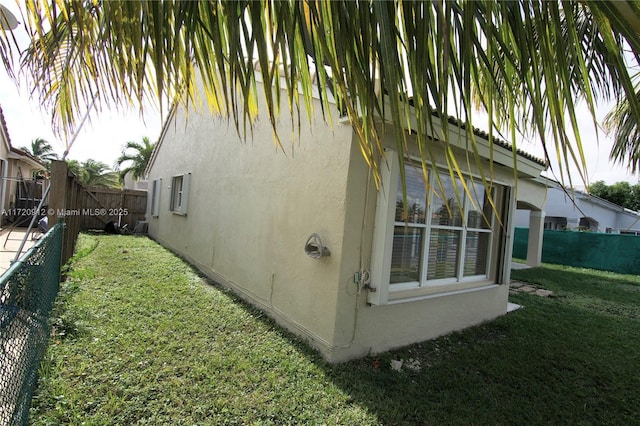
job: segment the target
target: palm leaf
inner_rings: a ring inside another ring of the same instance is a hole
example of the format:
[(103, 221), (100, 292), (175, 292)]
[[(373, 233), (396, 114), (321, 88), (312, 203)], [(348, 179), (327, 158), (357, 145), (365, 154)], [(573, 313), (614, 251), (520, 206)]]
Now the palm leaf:
[[(423, 167), (433, 160), (435, 140), (449, 150), (448, 115), (451, 111), (468, 124), (459, 128), (469, 149), (468, 165), (479, 160), (473, 128), (473, 105), (482, 105), (487, 110), (490, 141), (497, 129), (504, 129), (515, 144), (519, 134), (537, 134), (548, 160), (553, 154), (559, 158), (562, 177), (573, 164), (582, 172), (578, 178), (586, 181), (586, 164), (575, 100), (586, 102), (595, 123), (595, 101), (627, 96), (630, 116), (640, 120), (640, 108), (622, 51), (624, 44), (632, 49), (631, 61), (637, 64), (640, 50), (640, 36), (634, 25), (640, 21), (638, 2), (624, 2), (623, 6), (606, 2), (485, 1), (389, 2), (357, 1), (308, 2), (231, 1), (98, 2), (26, 0), (24, 12), (32, 32), (32, 44), (23, 59), (25, 69), (45, 102), (53, 105), (54, 119), (64, 130), (72, 127), (95, 96), (102, 105), (126, 105), (150, 97), (200, 106), (198, 80), (204, 88), (206, 102), (213, 112), (230, 115), (239, 133), (249, 135), (256, 112), (257, 90), (262, 90), (277, 143), (276, 122), (280, 113), (280, 97), (283, 90), (292, 122), (299, 123), (300, 105), (311, 114), (311, 69), (315, 72), (323, 113), (330, 122), (334, 113), (327, 100), (335, 97), (339, 112), (347, 114), (359, 139), (361, 152), (379, 183), (379, 171), (385, 157), (381, 117), (393, 125), (397, 154), (402, 164), (410, 148), (406, 137), (413, 133)], [(450, 175), (461, 175), (461, 165), (450, 160)], [(480, 180), (489, 186), (491, 169)], [(260, 74), (254, 67), (254, 59), (259, 64)], [(257, 77), (266, 83), (257, 86)]]

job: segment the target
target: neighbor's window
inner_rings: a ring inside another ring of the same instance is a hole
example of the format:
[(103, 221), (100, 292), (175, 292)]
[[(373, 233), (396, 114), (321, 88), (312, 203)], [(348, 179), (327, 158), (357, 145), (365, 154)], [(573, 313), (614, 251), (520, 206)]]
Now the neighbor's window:
[(159, 211), (160, 197), (162, 185), (162, 179), (157, 179), (153, 181), (152, 186), (151, 212), (152, 217), (159, 217)]
[(429, 170), (429, 181), (436, 188), (427, 192), (421, 170), (407, 163), (405, 167), (407, 194), (407, 211), (403, 206), (402, 186), (399, 181), (396, 193), (396, 206), (389, 284), (414, 283), (420, 286), (460, 281), (473, 278), (478, 279), (487, 278), (489, 255), (491, 248), (493, 211), (483, 184), (466, 178), (466, 184), (472, 196), (466, 194), (462, 181), (457, 177), (453, 179), (447, 174), (440, 173), (441, 190), (437, 183), (436, 170)]
[(178, 175), (172, 178), (170, 207), (170, 210), (177, 214), (186, 215), (187, 211), (188, 197), (190, 178), (191, 174), (189, 172), (188, 174)]

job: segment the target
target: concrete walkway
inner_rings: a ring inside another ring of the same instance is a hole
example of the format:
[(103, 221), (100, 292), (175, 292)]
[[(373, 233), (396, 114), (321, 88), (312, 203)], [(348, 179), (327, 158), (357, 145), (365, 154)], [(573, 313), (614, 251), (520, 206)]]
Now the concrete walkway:
[[(540, 288), (533, 284), (525, 282), (512, 280), (509, 286), (509, 293), (512, 294), (524, 293), (536, 295), (542, 297), (554, 297), (553, 293), (548, 290)], [(511, 267), (512, 270), (517, 269), (527, 269), (531, 268), (531, 266), (521, 263), (512, 262)], [(507, 312), (512, 312), (518, 309), (522, 308), (522, 306), (508, 301), (508, 307)]]
[(522, 263), (512, 262), (511, 265), (511, 269), (528, 269), (532, 267), (530, 266)]
[[(27, 228), (11, 228), (8, 227), (0, 229), (0, 275), (4, 273), (10, 266), (15, 256), (26, 233)], [(38, 238), (43, 235), (37, 230), (31, 233), (27, 239), (21, 254), (25, 253), (34, 245)]]

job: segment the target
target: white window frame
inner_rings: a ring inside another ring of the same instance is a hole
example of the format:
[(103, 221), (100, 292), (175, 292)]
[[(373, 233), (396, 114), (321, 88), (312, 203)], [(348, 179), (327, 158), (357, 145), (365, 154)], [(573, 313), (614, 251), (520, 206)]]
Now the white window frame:
[(171, 188), (171, 195), (169, 208), (174, 214), (183, 215), (187, 215), (189, 194), (191, 173), (185, 173), (187, 174), (176, 175), (172, 177)]
[(151, 202), (151, 217), (155, 218), (159, 217), (160, 207), (160, 201), (162, 185), (162, 178), (159, 178), (152, 181)]
[[(492, 215), (490, 229), (485, 231), (491, 234), (487, 255), (486, 274), (463, 277), (464, 260), (457, 263), (458, 270), (455, 278), (446, 278), (434, 280), (427, 280), (427, 271), (424, 262), (428, 262), (427, 254), (423, 252), (420, 258), (424, 265), (420, 272), (420, 281), (390, 284), (394, 231), (394, 227), (400, 225), (395, 221), (396, 207), (396, 193), (400, 177), (400, 166), (397, 156), (394, 152), (389, 152), (387, 158), (389, 167), (381, 169), (382, 186), (378, 193), (371, 265), (371, 286), (377, 290), (368, 293), (368, 303), (375, 305), (402, 302), (459, 293), (457, 292), (487, 288), (495, 286), (499, 275), (496, 260), (499, 248), (498, 239), (505, 236), (493, 230), (500, 227), (495, 214)], [(425, 215), (425, 224), (411, 224), (411, 226), (426, 228), (423, 235), (423, 248), (429, 245), (431, 229), (463, 229), (457, 249), (459, 253), (464, 253), (466, 242), (466, 232), (479, 230), (475, 228), (467, 228), (466, 223), (459, 227), (432, 225), (430, 221), (431, 211), (428, 203)], [(430, 168), (430, 173), (443, 172), (437, 165)], [(511, 203), (512, 199), (501, 196), (501, 203)], [(464, 209), (463, 221), (467, 220), (468, 204)], [(502, 211), (499, 205), (497, 210)], [(500, 184), (506, 188), (508, 185)]]

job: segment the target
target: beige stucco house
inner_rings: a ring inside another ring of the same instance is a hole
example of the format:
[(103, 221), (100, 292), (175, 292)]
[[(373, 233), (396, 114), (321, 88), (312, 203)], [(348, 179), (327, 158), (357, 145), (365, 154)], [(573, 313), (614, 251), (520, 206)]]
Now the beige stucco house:
[(0, 107), (0, 206), (2, 210), (1, 226), (8, 222), (17, 220), (18, 213), (31, 209), (36, 201), (40, 199), (44, 191), (45, 180), (40, 178), (36, 179), (36, 174), (45, 169), (45, 165), (28, 153), (12, 146), (3, 112)]
[[(299, 131), (293, 131), (288, 116), (279, 121), (279, 133), (285, 141), (285, 153), (274, 145), (269, 120), (260, 116), (247, 143), (240, 140), (231, 121), (192, 110), (177, 107), (166, 122), (147, 170), (149, 182), (148, 212), (149, 234), (163, 245), (181, 255), (207, 275), (231, 289), (317, 348), (328, 361), (337, 362), (428, 339), (489, 320), (506, 313), (513, 229), (512, 219), (516, 201), (512, 147), (498, 140), (491, 148), (485, 134), (477, 131), (479, 148), (488, 172), (489, 151), (494, 151), (493, 194), (499, 216), (490, 208), (476, 165), (463, 172), (475, 200), (462, 196), (462, 209), (455, 208), (451, 218), (440, 195), (426, 191), (421, 173), (409, 161), (405, 167), (410, 208), (408, 222), (402, 217), (399, 163), (394, 148), (393, 131), (388, 132), (384, 142), (388, 149), (379, 190), (360, 152), (356, 134), (346, 119), (331, 126), (323, 121), (319, 100), (310, 123), (304, 119)], [(518, 151), (518, 194), (522, 194), (522, 206), (540, 211), (546, 188), (534, 182), (544, 168), (544, 162)], [(439, 172), (451, 207), (454, 185), (460, 187), (460, 179), (449, 179), (441, 144), (436, 140), (433, 147), (441, 153), (428, 170), (432, 177)], [(451, 120), (449, 132), (461, 165), (466, 165), (464, 133)], [(409, 160), (419, 158), (417, 150), (410, 146)], [(286, 142), (289, 134), (296, 138), (290, 146)]]

